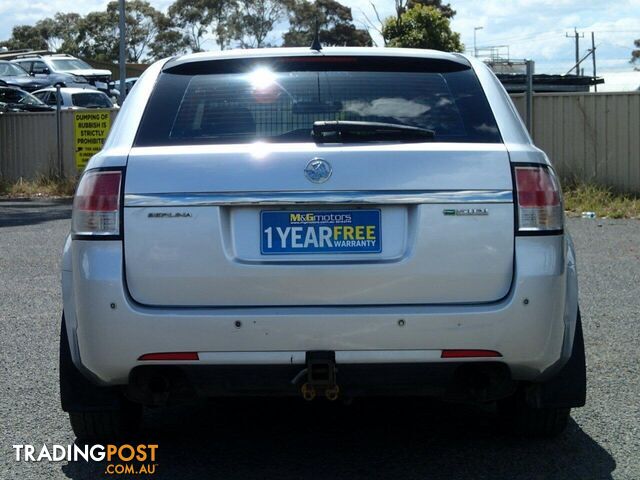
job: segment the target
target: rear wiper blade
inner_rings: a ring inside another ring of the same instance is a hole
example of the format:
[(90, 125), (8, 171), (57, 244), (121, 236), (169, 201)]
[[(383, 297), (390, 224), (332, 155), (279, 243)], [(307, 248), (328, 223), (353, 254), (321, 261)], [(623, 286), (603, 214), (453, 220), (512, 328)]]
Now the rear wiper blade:
[(337, 143), (371, 141), (413, 141), (417, 142), (429, 140), (435, 138), (435, 133), (433, 130), (401, 124), (362, 121), (316, 121), (313, 125), (312, 136), (315, 142), (320, 143)]

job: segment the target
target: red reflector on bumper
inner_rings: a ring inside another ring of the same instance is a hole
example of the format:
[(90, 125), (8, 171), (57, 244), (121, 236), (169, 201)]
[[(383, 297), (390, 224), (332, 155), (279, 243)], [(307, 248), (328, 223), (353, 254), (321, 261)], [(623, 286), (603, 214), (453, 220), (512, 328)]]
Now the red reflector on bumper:
[(159, 360), (164, 361), (170, 360), (169, 361), (199, 360), (198, 352), (166, 352), (164, 353), (150, 353), (142, 355), (137, 359), (140, 361), (155, 361)]
[(443, 350), (441, 354), (441, 358), (463, 358), (486, 357), (503, 357), (499, 352), (490, 350), (466, 349), (449, 349), (447, 350)]

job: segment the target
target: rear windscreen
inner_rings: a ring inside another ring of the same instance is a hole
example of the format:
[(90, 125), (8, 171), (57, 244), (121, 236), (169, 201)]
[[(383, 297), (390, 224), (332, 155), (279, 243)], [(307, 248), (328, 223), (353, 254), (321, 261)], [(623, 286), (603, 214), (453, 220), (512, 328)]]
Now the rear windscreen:
[(111, 102), (107, 96), (101, 93), (81, 93), (79, 94), (72, 94), (72, 102), (74, 106), (82, 107), (87, 108), (110, 108), (113, 106)]
[(273, 142), (310, 142), (313, 122), (332, 120), (392, 123), (428, 129), (435, 132), (433, 142), (502, 142), (489, 105), (474, 72), (466, 66), (445, 62), (445, 67), (424, 62), (413, 62), (404, 66), (402, 62), (370, 62), (370, 68), (361, 60), (351, 62), (347, 59), (336, 63), (298, 62), (271, 64), (267, 61), (245, 62), (220, 68), (222, 64), (197, 68), (169, 69), (160, 75), (146, 109), (136, 140), (136, 146), (246, 143), (258, 141)]

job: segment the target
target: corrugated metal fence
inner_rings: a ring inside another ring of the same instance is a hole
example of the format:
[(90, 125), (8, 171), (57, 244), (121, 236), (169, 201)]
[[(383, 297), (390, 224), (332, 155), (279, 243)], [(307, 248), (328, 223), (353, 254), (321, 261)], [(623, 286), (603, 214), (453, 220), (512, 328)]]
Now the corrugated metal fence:
[[(10, 182), (14, 182), (22, 178), (26, 180), (32, 180), (42, 176), (48, 176), (58, 173), (56, 116), (55, 112), (34, 113), (22, 112), (0, 114), (0, 179)], [(62, 110), (61, 115), (61, 130), (63, 169), (64, 175), (70, 177), (77, 175), (75, 163), (74, 130), (74, 110)], [(111, 110), (111, 122), (115, 119), (118, 110)]]
[[(640, 92), (598, 93), (536, 94), (533, 100), (533, 136), (535, 143), (549, 155), (560, 174), (566, 178), (606, 185), (617, 190), (640, 193)], [(55, 113), (12, 113), (0, 115), (0, 178), (10, 182), (21, 178), (30, 179), (56, 171), (57, 158)], [(73, 111), (64, 111), (62, 116), (64, 170), (66, 175), (75, 175), (73, 143)], [(525, 95), (513, 95), (513, 101), (523, 117), (525, 112)]]
[[(533, 128), (532, 134), (535, 144), (547, 153), (560, 175), (566, 179), (601, 184), (619, 191), (640, 193), (640, 92), (622, 92), (618, 93), (565, 93), (535, 94), (533, 98)], [(523, 119), (526, 107), (524, 95), (513, 95), (513, 100)]]

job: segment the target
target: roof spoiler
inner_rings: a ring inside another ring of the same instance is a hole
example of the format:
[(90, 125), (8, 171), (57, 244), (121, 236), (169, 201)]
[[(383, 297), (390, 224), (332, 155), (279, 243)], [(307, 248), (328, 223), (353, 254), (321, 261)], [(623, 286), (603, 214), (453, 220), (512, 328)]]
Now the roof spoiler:
[(303, 53), (298, 51), (290, 56), (244, 56), (233, 58), (221, 58), (201, 57), (191, 58), (179, 57), (171, 59), (164, 65), (162, 72), (171, 74), (192, 75), (235, 73), (244, 73), (253, 69), (257, 65), (268, 67), (278, 71), (394, 71), (446, 73), (471, 69), (471, 63), (463, 56), (428, 56), (360, 55), (346, 52), (334, 53), (324, 49), (320, 52), (310, 49)]

